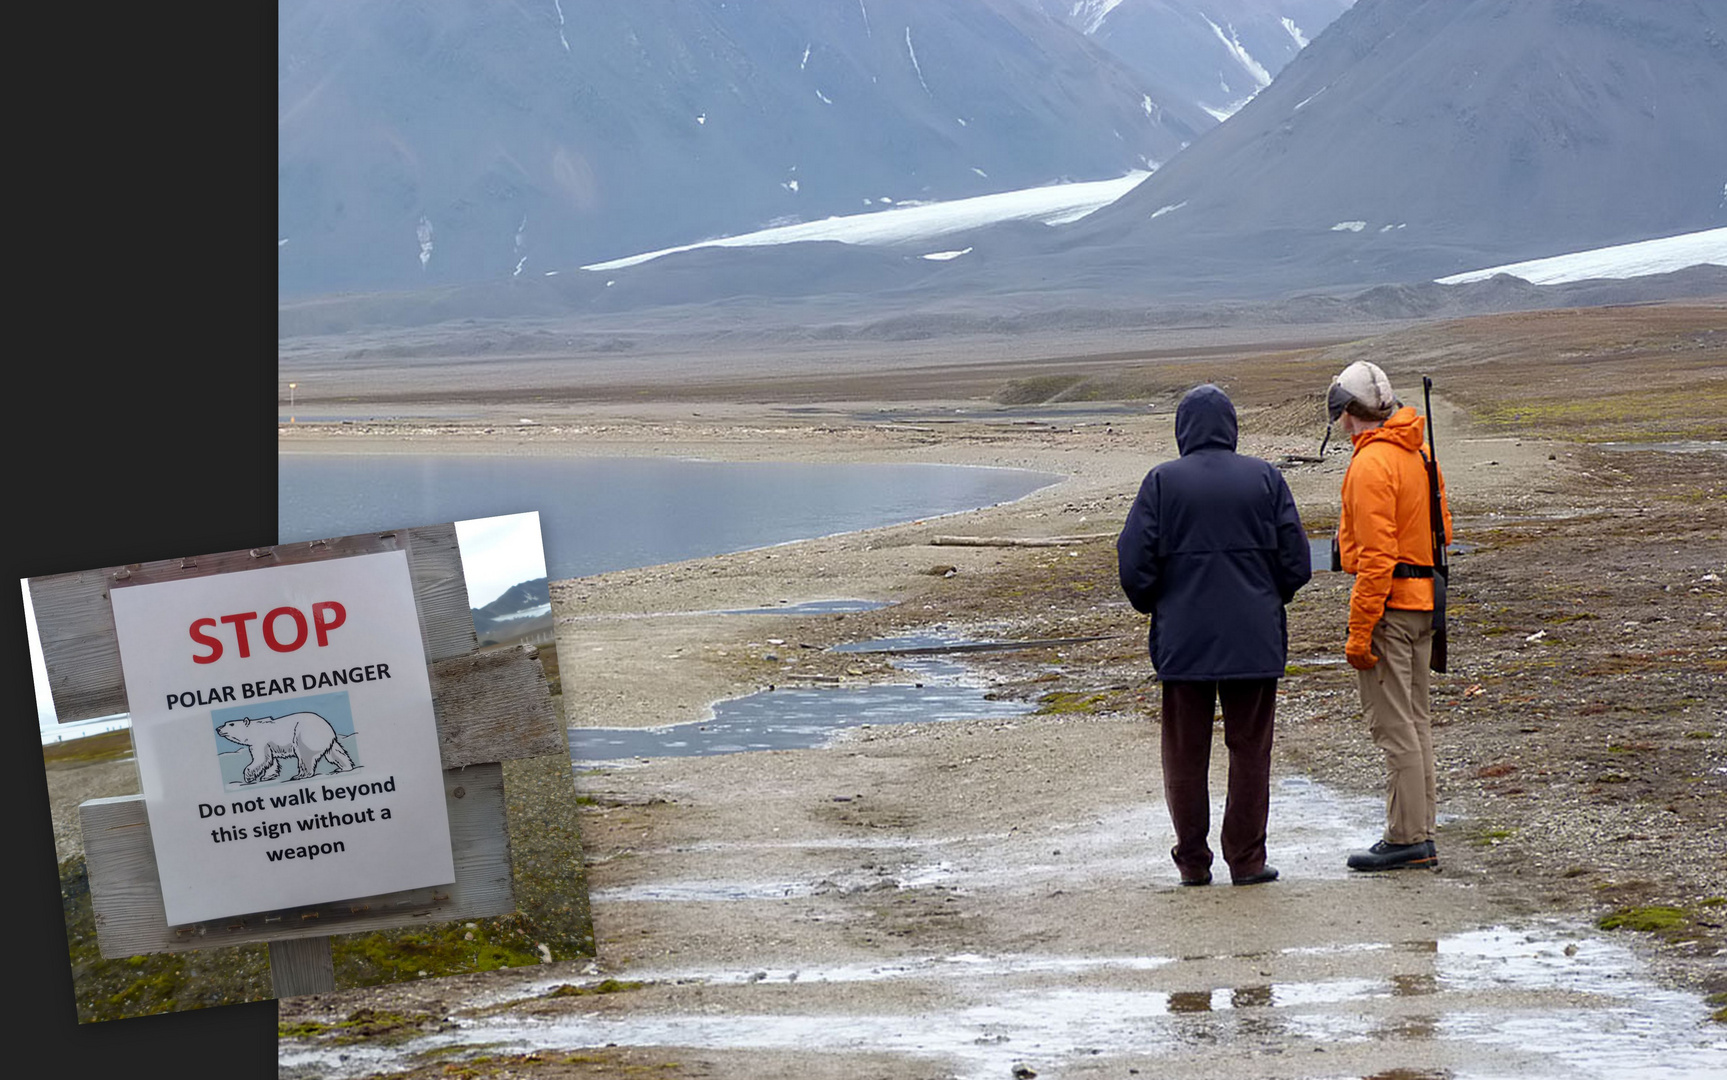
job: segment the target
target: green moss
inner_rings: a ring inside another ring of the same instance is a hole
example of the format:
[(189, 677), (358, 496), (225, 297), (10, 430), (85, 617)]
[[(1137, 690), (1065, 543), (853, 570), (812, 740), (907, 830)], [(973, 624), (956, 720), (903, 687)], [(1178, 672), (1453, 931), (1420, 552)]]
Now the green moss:
[(347, 988), (453, 974), (541, 964), (546, 959), (541, 947), (558, 961), (594, 955), (593, 933), (577, 823), (578, 809), (570, 760), (566, 754), (505, 762), (506, 820), (509, 832), (513, 889), (517, 910), (510, 915), (332, 938), (338, 988)]
[(1710, 739), (1715, 737), (1713, 732), (1703, 730), (1687, 731), (1683, 736), (1688, 739)]
[(1717, 896), (1713, 896), (1702, 900), (1700, 906), (1710, 908), (1727, 906), (1727, 897)]
[(1086, 695), (1075, 692), (1053, 692), (1040, 698), (1038, 713), (1046, 715), (1087, 714), (1095, 712), (1097, 707), (1108, 700), (1108, 695), (1100, 693)]
[(59, 864), (64, 919), (77, 1013), (81, 1023), (171, 1012), (268, 999), (273, 996), (266, 946), (261, 945), (219, 948), (187, 953), (105, 958), (100, 954), (85, 864), (81, 857), (72, 857)]
[(1505, 828), (1493, 828), (1481, 831), (1474, 839), (1475, 845), (1483, 847), (1492, 846), (1512, 837), (1515, 833), (1515, 829)]
[(428, 1013), (406, 1014), (360, 1007), (342, 1020), (328, 1023), (308, 1020), (278, 1025), (278, 1038), (323, 1039), (341, 1046), (371, 1040), (402, 1040), (420, 1033), (429, 1025), (441, 1025), (445, 1022), (436, 1015)]
[(331, 938), (338, 986), (366, 985), (538, 964), (543, 960), (517, 914), (458, 923), (446, 923)]
[(1683, 418), (1676, 416), (1666, 402), (1670, 392), (1661, 390), (1621, 391), (1596, 396), (1541, 399), (1522, 394), (1496, 402), (1480, 404), (1470, 410), (1477, 420), (1489, 428), (1515, 428), (1530, 433), (1540, 430), (1582, 441), (1629, 441), (1716, 437), (1722, 417), (1727, 416), (1727, 380), (1704, 379), (1687, 388), (1687, 408)]
[(278, 1039), (299, 1038), (314, 1038), (327, 1033), (333, 1029), (333, 1025), (315, 1021), (302, 1021), (294, 1023), (279, 1023), (278, 1028)]
[(1684, 928), (1688, 921), (1688, 914), (1682, 909), (1670, 906), (1651, 905), (1639, 907), (1626, 907), (1600, 919), (1597, 924), (1603, 930), (1627, 929), (1642, 932), (1657, 933), (1670, 932)]
[(555, 998), (617, 993), (640, 989), (645, 983), (637, 981), (624, 981), (608, 978), (592, 986), (578, 986), (570, 984), (561, 984), (542, 996), (548, 998)]

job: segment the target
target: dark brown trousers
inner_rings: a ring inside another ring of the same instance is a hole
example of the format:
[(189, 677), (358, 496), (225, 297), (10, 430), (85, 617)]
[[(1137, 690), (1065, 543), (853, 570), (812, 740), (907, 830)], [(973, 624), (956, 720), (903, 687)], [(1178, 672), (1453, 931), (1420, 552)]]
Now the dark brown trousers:
[(1166, 801), (1178, 842), (1172, 856), (1183, 877), (1201, 877), (1211, 868), (1213, 853), (1207, 842), (1210, 825), (1208, 779), (1215, 708), (1221, 702), (1225, 742), (1229, 756), (1227, 795), (1220, 838), (1223, 857), (1234, 879), (1256, 874), (1265, 866), (1271, 752), (1277, 679), (1205, 681), (1165, 681), (1162, 685), (1162, 763)]

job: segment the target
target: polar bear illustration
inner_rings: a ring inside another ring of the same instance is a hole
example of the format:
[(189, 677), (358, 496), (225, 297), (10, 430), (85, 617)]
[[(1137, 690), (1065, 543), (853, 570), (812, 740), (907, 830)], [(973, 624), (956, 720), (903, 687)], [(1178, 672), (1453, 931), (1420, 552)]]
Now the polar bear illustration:
[(249, 784), (275, 779), (280, 774), (282, 758), (297, 758), (298, 770), (290, 779), (303, 779), (313, 776), (320, 759), (328, 760), (339, 773), (356, 767), (339, 740), (331, 724), (321, 715), (311, 712), (297, 712), (274, 718), (242, 718), (218, 725), (215, 730), (219, 736), (247, 747), (251, 752), (251, 761), (243, 771), (243, 782)]

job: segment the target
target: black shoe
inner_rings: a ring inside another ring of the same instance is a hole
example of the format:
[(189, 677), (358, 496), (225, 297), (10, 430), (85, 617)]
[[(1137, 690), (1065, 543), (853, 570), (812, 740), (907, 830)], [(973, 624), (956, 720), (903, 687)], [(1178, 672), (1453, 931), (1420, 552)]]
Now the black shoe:
[(1438, 862), (1435, 848), (1431, 840), (1399, 845), (1381, 840), (1365, 851), (1357, 851), (1348, 856), (1347, 865), (1351, 870), (1376, 871), (1413, 868), (1426, 869), (1437, 868)]
[[(1200, 886), (1209, 885), (1212, 881), (1212, 875), (1208, 867), (1195, 872), (1182, 871), (1178, 864), (1178, 871), (1181, 876), (1181, 884), (1185, 886)], [(1178, 849), (1172, 847), (1170, 854), (1173, 860)]]
[(1266, 863), (1259, 872), (1249, 875), (1232, 878), (1232, 884), (1238, 886), (1255, 885), (1277, 880), (1279, 876), (1278, 869)]

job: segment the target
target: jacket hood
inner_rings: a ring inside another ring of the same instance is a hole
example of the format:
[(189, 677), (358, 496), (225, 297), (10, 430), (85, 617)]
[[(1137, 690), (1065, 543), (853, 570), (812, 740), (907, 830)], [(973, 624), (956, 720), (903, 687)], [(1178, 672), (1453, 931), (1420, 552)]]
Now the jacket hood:
[(1179, 453), (1183, 456), (1200, 449), (1222, 449), (1232, 451), (1236, 449), (1238, 432), (1236, 412), (1231, 401), (1219, 387), (1205, 383), (1188, 392), (1179, 403), (1176, 413), (1175, 429)]
[(1380, 427), (1355, 435), (1352, 441), (1357, 451), (1374, 441), (1386, 441), (1411, 452), (1418, 451), (1423, 444), (1425, 428), (1424, 422), (1412, 406), (1404, 406), (1395, 411)]

